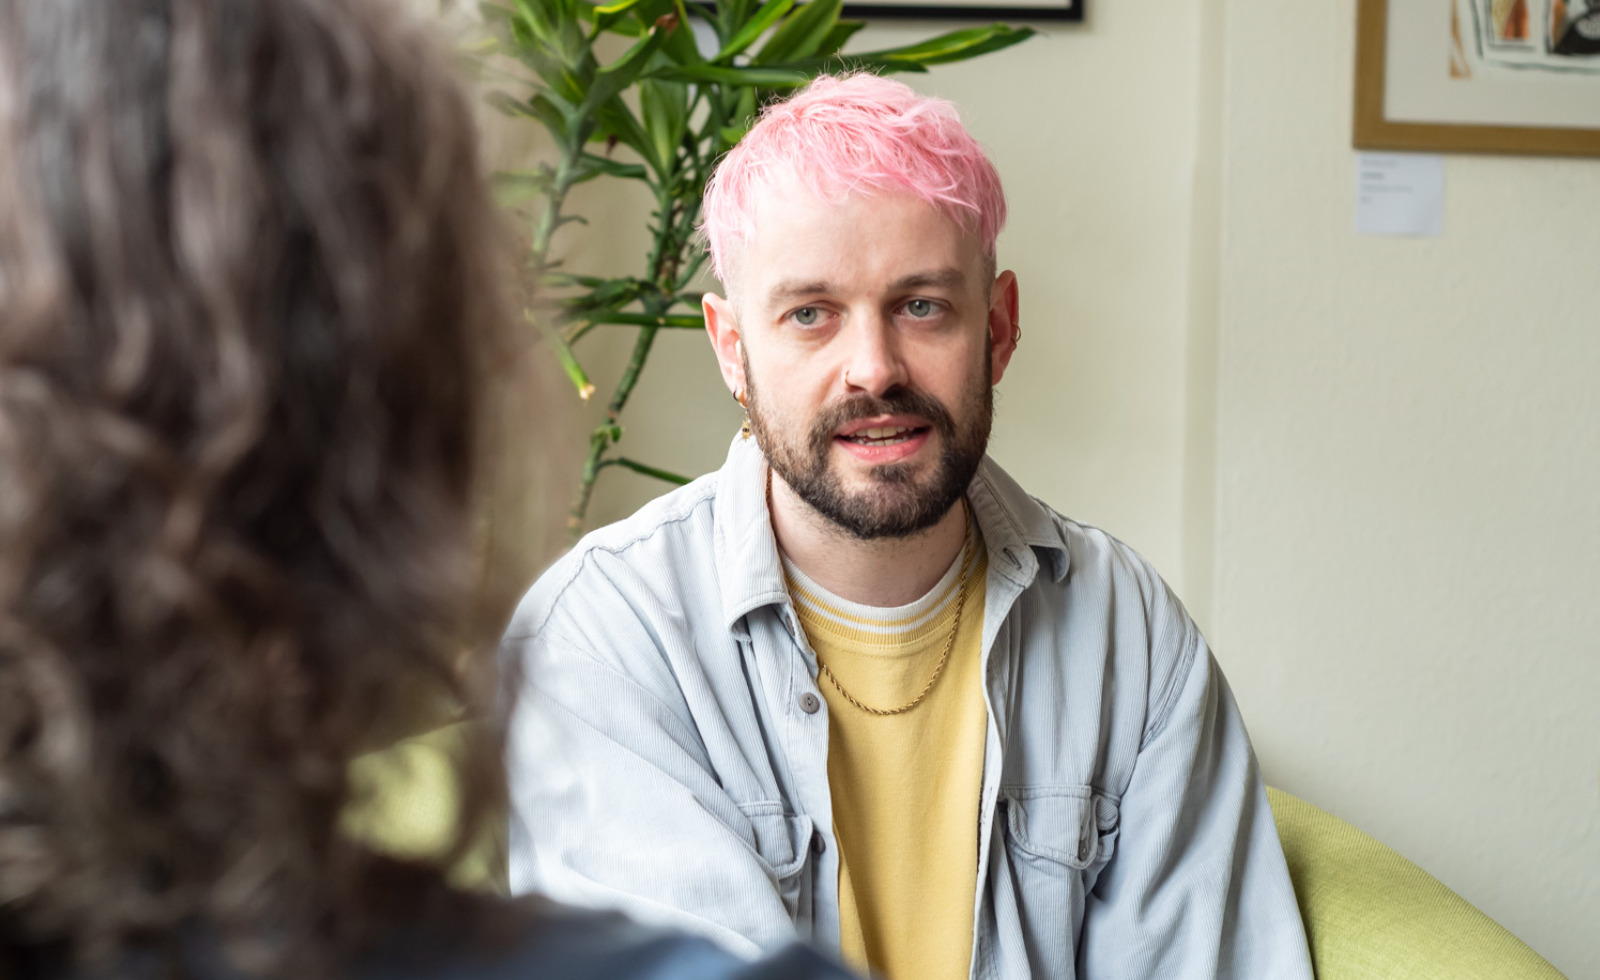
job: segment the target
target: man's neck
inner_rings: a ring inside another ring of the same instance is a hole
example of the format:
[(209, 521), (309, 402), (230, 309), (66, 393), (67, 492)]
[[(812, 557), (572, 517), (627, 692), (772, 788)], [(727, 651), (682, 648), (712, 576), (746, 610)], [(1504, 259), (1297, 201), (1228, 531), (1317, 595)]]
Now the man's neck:
[(854, 537), (801, 500), (776, 473), (771, 480), (770, 505), (773, 529), (780, 551), (815, 583), (841, 598), (869, 606), (890, 607), (911, 603), (931, 590), (959, 555), (967, 536), (967, 510), (957, 503), (934, 526), (905, 537), (864, 540)]

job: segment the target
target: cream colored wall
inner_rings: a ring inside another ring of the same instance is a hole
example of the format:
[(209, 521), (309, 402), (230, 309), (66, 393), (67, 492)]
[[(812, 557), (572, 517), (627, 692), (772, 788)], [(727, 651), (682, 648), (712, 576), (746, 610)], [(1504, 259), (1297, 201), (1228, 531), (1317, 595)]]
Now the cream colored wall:
[[(1600, 306), (1600, 162), (1461, 157), (1449, 160), (1445, 236), (1427, 240), (1361, 238), (1353, 233), (1354, 154), (1349, 147), (1353, 15), (1348, 4), (1154, 0), (1137, 5), (1100, 0), (1083, 27), (1053, 27), (1015, 51), (911, 80), (956, 102), (1000, 166), (1014, 210), (1000, 257), (1022, 280), (1024, 347), (1002, 386), (992, 453), (1040, 497), (1129, 541), (1157, 563), (1208, 631), (1248, 718), (1268, 779), (1355, 823), (1405, 853), (1529, 942), (1575, 979), (1600, 976), (1600, 599)], [(701, 335), (664, 333), (627, 417), (627, 454), (696, 474), (716, 467), (739, 420)], [(632, 224), (648, 202), (590, 196), (579, 207), (596, 225), (568, 248), (573, 262), (634, 269), (645, 246)], [(595, 520), (620, 518), (662, 486), (613, 469), (596, 493)], [(614, 334), (588, 353), (603, 392), (619, 373), (629, 333)], [(927, 35), (942, 24), (874, 24), (859, 40), (873, 47)]]
[(1355, 155), (1349, 148), (1354, 20), (1348, 4), (1231, 0), (1227, 4), (1216, 517), (1214, 631), (1269, 777), (1392, 844), (1527, 941), (1576, 980), (1600, 974), (1600, 445), (1600, 161), (1453, 156), (1447, 160), (1444, 236), (1432, 239), (1373, 238), (1353, 234)]

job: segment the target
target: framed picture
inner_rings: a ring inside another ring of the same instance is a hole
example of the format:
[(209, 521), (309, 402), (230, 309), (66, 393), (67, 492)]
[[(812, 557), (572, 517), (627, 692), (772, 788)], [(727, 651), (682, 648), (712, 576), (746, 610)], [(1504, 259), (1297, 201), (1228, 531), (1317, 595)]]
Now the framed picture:
[(1365, 149), (1580, 155), (1600, 155), (1600, 0), (1358, 0), (1354, 146)]
[(843, 16), (876, 18), (889, 17), (931, 19), (953, 19), (1027, 21), (1033, 20), (1082, 21), (1085, 0), (869, 0), (859, 3), (846, 0), (843, 9)]

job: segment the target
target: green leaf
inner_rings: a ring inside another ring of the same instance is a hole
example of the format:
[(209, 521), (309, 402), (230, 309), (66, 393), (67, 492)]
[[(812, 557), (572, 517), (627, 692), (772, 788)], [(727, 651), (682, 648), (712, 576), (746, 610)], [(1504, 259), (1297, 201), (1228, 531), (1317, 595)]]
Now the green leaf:
[(684, 138), (688, 122), (688, 86), (681, 82), (673, 82), (654, 79), (643, 79), (638, 84), (642, 124), (655, 153), (655, 159), (670, 167)]
[(654, 157), (654, 145), (633, 113), (621, 99), (614, 99), (609, 103), (600, 107), (593, 113), (597, 126), (591, 138), (595, 140), (614, 138), (637, 153), (653, 171), (659, 174), (666, 172), (666, 164)]
[(728, 38), (737, 33), (741, 26), (749, 19), (752, 0), (718, 0), (714, 5), (716, 18), (721, 28), (718, 34), (724, 38)]
[(753, 60), (753, 64), (766, 65), (794, 61), (812, 56), (837, 23), (843, 0), (809, 0), (781, 24)]
[(639, 24), (645, 32), (655, 29), (662, 17), (675, 13), (675, 5), (674, 0), (643, 0), (631, 9), (632, 19), (635, 23)]
[(506, 92), (497, 90), (486, 93), (484, 97), (485, 103), (507, 115), (515, 117), (523, 117), (537, 120), (538, 118), (527, 105)]
[(575, 286), (580, 286), (591, 289), (597, 288), (614, 280), (603, 277), (589, 276), (579, 274), (560, 272), (552, 272), (546, 274), (541, 281), (542, 285), (552, 288), (561, 288)]
[(999, 23), (953, 31), (912, 45), (845, 56), (846, 60), (855, 59), (860, 61), (881, 60), (889, 62), (912, 62), (923, 66), (962, 61), (1013, 46), (1033, 36), (1037, 32), (1028, 27), (1017, 28)]
[(509, 116), (537, 121), (544, 125), (560, 143), (564, 143), (568, 133), (567, 123), (562, 111), (542, 95), (525, 102), (503, 91), (497, 90), (485, 94), (484, 103)]
[(572, 127), (571, 116), (543, 94), (533, 96), (527, 103), (533, 116), (543, 123), (546, 127), (563, 145)]
[(842, 21), (837, 23), (823, 40), (816, 52), (817, 57), (826, 57), (834, 55), (841, 50), (851, 37), (866, 26), (865, 22), (855, 21)]
[[(537, 318), (538, 326), (553, 350), (567, 375), (574, 385), (580, 398), (587, 402), (594, 393), (595, 387), (590, 381), (572, 349), (560, 334), (541, 318)], [(524, 314), (529, 320), (536, 320), (531, 314)]]
[(801, 85), (810, 79), (811, 73), (792, 67), (748, 67), (720, 66), (707, 64), (672, 66), (652, 71), (652, 77), (674, 81), (685, 81), (740, 86), (785, 88)]
[(674, 11), (677, 19), (664, 44), (664, 50), (675, 61), (681, 64), (697, 63), (705, 60), (699, 51), (689, 19), (689, 13), (682, 0), (674, 0)]
[(741, 53), (757, 40), (780, 19), (793, 8), (795, 0), (767, 0), (753, 18), (744, 24), (719, 52), (713, 60), (720, 64), (730, 63), (734, 56)]
[(588, 115), (612, 100), (625, 89), (635, 82), (656, 50), (660, 47), (669, 32), (659, 27), (634, 44), (616, 61), (597, 71), (594, 80), (582, 98), (579, 110), (580, 115)]
[(569, 63), (556, 56), (542, 45), (520, 44), (513, 52), (519, 61), (534, 71), (544, 83), (551, 95), (573, 105), (581, 103), (588, 85), (586, 77), (592, 70), (592, 60), (586, 56), (575, 63)]
[(669, 329), (703, 330), (706, 326), (701, 314), (668, 314), (656, 315), (645, 313), (626, 313), (613, 311), (588, 317), (592, 322), (612, 325), (650, 327)]
[(611, 322), (605, 318), (615, 313), (622, 307), (638, 299), (644, 292), (653, 288), (650, 284), (631, 278), (598, 280), (588, 292), (564, 298), (558, 302), (567, 310), (579, 313), (592, 322)]
[(552, 46), (558, 46), (561, 39), (561, 26), (565, 20), (563, 6), (558, 0), (514, 0), (515, 19), (513, 23), (518, 23), (528, 30), (533, 38)]
[(627, 179), (644, 180), (647, 176), (646, 167), (636, 164), (625, 164), (607, 157), (585, 152), (579, 160), (580, 174), (579, 181), (587, 180), (601, 175)]
[(804, 73), (808, 78), (824, 72), (836, 73), (849, 72), (869, 72), (877, 74), (908, 73), (925, 73), (929, 70), (921, 63), (907, 59), (875, 57), (865, 55), (835, 54), (825, 58), (814, 58), (786, 65), (788, 69)]
[(625, 457), (616, 457), (605, 461), (602, 465), (617, 465), (650, 477), (681, 486), (691, 482), (690, 478), (668, 471), (637, 462)]
[(629, 12), (642, 0), (617, 0), (617, 2), (592, 7), (593, 17), (597, 30), (610, 30), (614, 24), (625, 19)]
[(497, 202), (504, 207), (515, 207), (548, 192), (553, 183), (553, 174), (548, 167), (533, 171), (504, 171), (493, 174), (490, 179), (491, 190)]

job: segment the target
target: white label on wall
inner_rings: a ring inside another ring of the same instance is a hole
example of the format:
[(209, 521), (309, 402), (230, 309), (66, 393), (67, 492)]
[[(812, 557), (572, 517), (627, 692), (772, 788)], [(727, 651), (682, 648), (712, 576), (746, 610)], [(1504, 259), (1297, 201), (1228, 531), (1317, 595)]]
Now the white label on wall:
[(1444, 195), (1444, 165), (1442, 156), (1433, 154), (1389, 153), (1359, 153), (1358, 158), (1356, 217), (1357, 232), (1363, 234), (1417, 236), (1439, 236), (1442, 232)]

